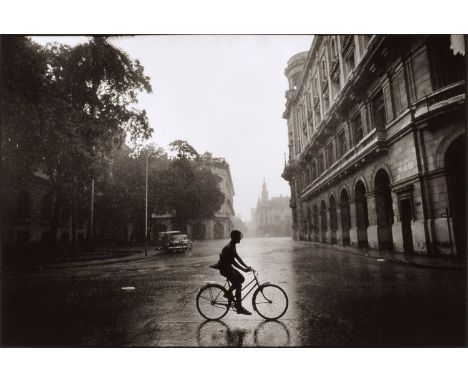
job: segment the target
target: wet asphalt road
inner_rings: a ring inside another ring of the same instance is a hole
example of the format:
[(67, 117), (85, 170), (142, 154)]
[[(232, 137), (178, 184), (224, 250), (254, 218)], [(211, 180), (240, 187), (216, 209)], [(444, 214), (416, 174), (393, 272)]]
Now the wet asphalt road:
[[(244, 239), (238, 246), (238, 251), (245, 261), (260, 272), (260, 280), (278, 283), (289, 295), (289, 310), (278, 322), (263, 321), (259, 315), (243, 316), (231, 312), (221, 321), (204, 321), (195, 308), (195, 298), (199, 288), (208, 280), (223, 281), (222, 276), (207, 266), (215, 262), (225, 241), (195, 242), (192, 253), (159, 256), (134, 262), (55, 270), (45, 270), (40, 273), (8, 273), (5, 279), (2, 309), (2, 346), (39, 347), (91, 347), (246, 346), (367, 347), (451, 347), (466, 346), (466, 275), (464, 270), (429, 269), (389, 262), (380, 262), (375, 259), (321, 248), (312, 243), (298, 243), (286, 238)], [(251, 298), (244, 305), (252, 311)], [(129, 291), (120, 289), (129, 286), (136, 288)]]

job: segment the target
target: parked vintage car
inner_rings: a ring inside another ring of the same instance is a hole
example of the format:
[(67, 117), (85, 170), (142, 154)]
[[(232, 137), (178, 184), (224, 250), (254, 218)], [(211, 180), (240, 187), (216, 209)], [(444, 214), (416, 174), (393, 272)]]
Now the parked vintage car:
[(169, 246), (169, 243), (174, 235), (181, 234), (181, 232), (179, 231), (167, 231), (163, 232), (158, 233), (158, 247), (163, 250), (167, 251)]
[(186, 234), (174, 234), (169, 242), (167, 251), (172, 252), (177, 252), (182, 251), (180, 252), (190, 251), (192, 248), (192, 243), (188, 238)]

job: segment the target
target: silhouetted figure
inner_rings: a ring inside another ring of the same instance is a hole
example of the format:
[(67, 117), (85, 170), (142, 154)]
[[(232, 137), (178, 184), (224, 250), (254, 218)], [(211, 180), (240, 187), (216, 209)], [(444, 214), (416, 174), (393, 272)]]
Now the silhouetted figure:
[(222, 276), (226, 277), (231, 284), (226, 296), (231, 302), (233, 298), (232, 293), (235, 289), (236, 302), (236, 309), (238, 314), (252, 315), (249, 311), (242, 306), (242, 299), (241, 295), (242, 289), (242, 284), (245, 280), (244, 276), (238, 271), (234, 267), (238, 268), (244, 272), (248, 272), (252, 270), (252, 268), (246, 265), (242, 259), (241, 259), (236, 250), (236, 244), (241, 242), (242, 237), (242, 233), (236, 229), (231, 232), (231, 240), (223, 249), (220, 255), (220, 258), (217, 267), (219, 269)]

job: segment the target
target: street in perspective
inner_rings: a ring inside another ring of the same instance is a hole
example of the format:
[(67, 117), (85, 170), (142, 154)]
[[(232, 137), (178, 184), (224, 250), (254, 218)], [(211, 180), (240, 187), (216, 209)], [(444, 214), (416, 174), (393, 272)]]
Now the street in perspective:
[(1, 233), (1, 347), (467, 347), (466, 208), (466, 35), (445, 35), (306, 35), (0, 36), (2, 110)]
[[(278, 321), (263, 320), (255, 311), (252, 316), (238, 315), (232, 310), (222, 320), (206, 321), (197, 311), (195, 301), (198, 290), (208, 282), (224, 283), (224, 278), (208, 266), (217, 261), (219, 251), (226, 243), (222, 239), (196, 243), (192, 252), (185, 254), (151, 254), (131, 261), (97, 265), (59, 266), (7, 274), (4, 326), (9, 330), (3, 333), (3, 346), (38, 347), (121, 347), (134, 346), (145, 347), (202, 346), (269, 347), (296, 346), (319, 347), (457, 347), (466, 345), (466, 278), (464, 269), (445, 269), (413, 266), (321, 247), (310, 243), (295, 242), (288, 238), (247, 238), (238, 245), (238, 252), (259, 274), (260, 282), (272, 282), (282, 287), (289, 296), (289, 307), (285, 315)], [(252, 311), (250, 298), (244, 305)]]

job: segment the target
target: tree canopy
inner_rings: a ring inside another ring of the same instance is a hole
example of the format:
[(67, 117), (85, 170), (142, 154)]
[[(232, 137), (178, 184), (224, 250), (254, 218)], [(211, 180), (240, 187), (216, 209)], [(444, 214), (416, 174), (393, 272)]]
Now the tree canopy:
[(105, 166), (113, 147), (120, 145), (127, 135), (133, 142), (151, 137), (152, 132), (145, 111), (137, 109), (138, 94), (144, 91), (151, 92), (151, 86), (142, 66), (137, 60), (130, 59), (126, 53), (110, 44), (107, 38), (99, 37), (92, 38), (86, 43), (71, 47), (60, 44), (49, 44), (43, 47), (24, 37), (3, 38), (2, 66), (4, 113), (4, 132), (2, 150), (6, 173), (10, 181), (23, 181), (39, 169), (47, 175), (56, 198), (53, 225), (58, 223), (57, 219), (62, 203), (69, 198), (77, 199), (76, 190), (85, 191), (89, 183)]
[[(213, 173), (210, 166), (219, 160), (207, 152), (201, 155), (186, 140), (175, 140), (168, 146), (171, 156), (158, 146), (141, 144), (153, 134), (145, 111), (136, 108), (139, 93), (152, 91), (150, 81), (141, 64), (110, 43), (107, 37), (95, 37), (74, 47), (55, 43), (42, 46), (25, 37), (2, 37), (1, 71), (4, 118), (2, 149), (2, 156), (7, 182), (24, 186), (39, 171), (46, 175), (52, 197), (47, 197), (53, 210), (51, 214), (51, 238), (57, 238), (57, 229), (62, 209), (71, 210), (73, 225), (79, 215), (84, 216), (89, 205), (91, 180), (95, 181), (95, 222), (100, 232), (111, 231), (130, 225), (133, 232), (142, 232), (144, 224), (145, 184), (145, 168), (147, 159), (149, 166), (149, 212), (172, 214), (177, 227), (184, 230), (188, 223), (212, 217), (225, 201), (219, 186), (221, 178)], [(125, 145), (126, 140), (131, 142), (132, 150)]]

